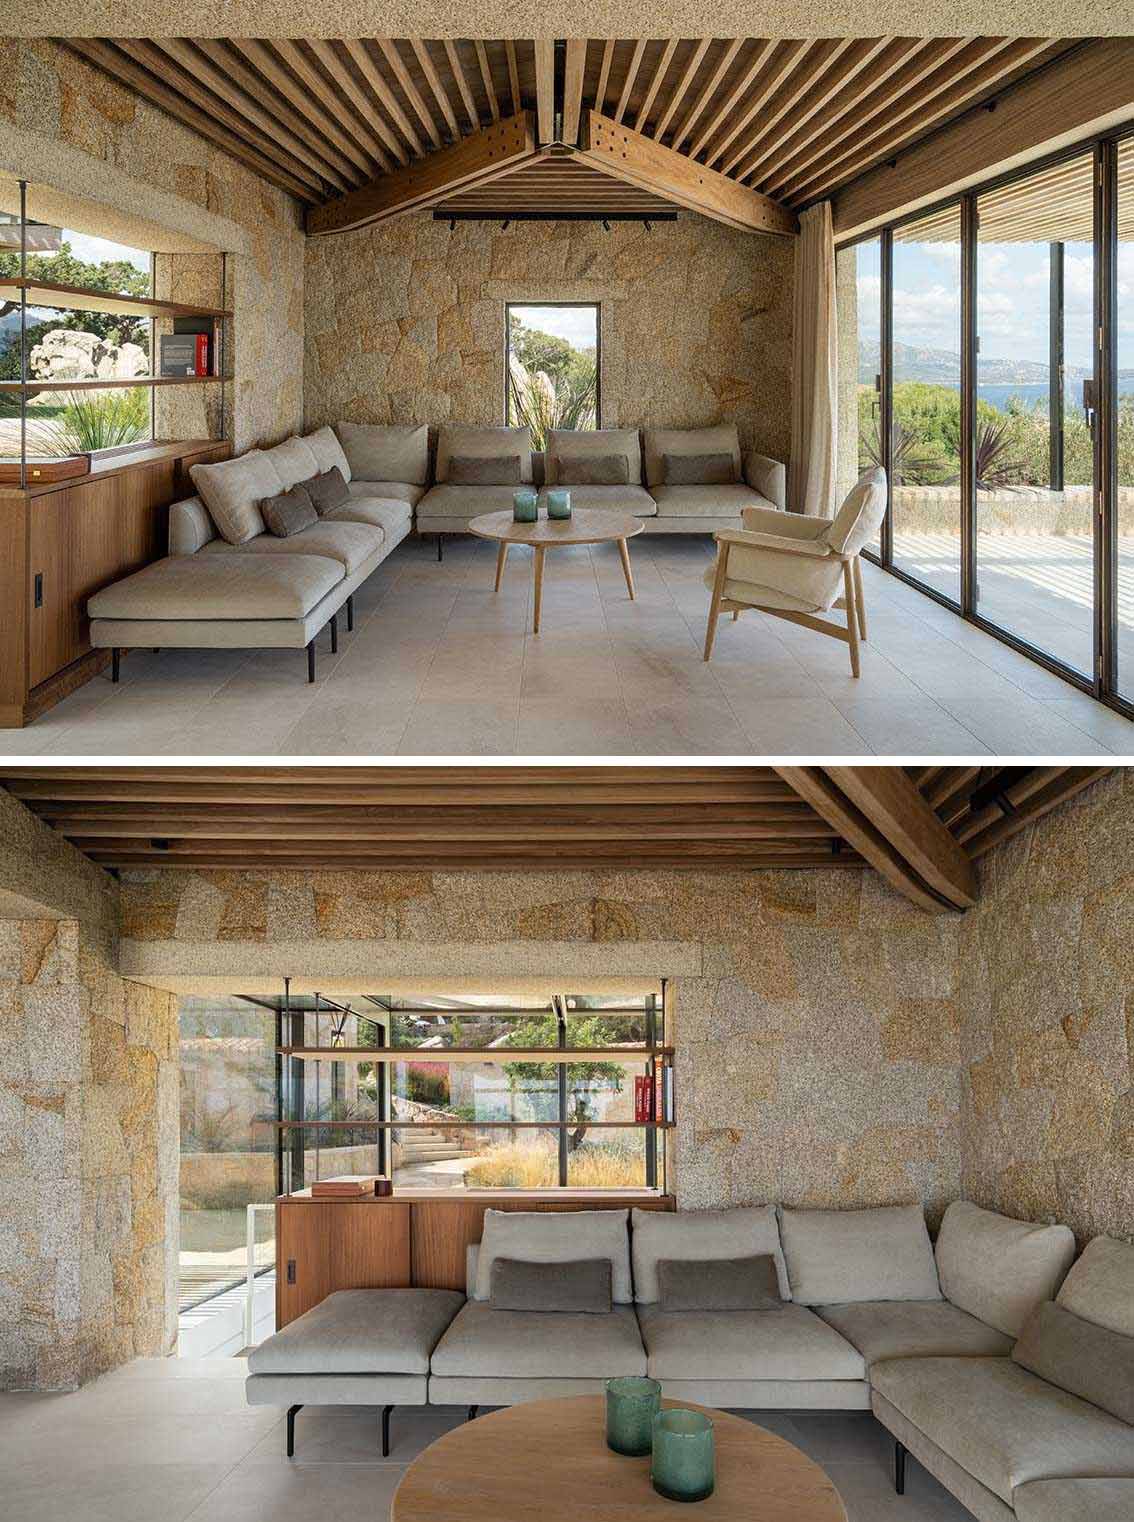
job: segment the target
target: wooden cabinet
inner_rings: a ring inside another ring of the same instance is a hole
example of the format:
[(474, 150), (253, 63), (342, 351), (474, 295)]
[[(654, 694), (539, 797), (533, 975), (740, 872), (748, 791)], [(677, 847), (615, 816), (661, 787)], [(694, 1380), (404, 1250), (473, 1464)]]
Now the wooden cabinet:
[(86, 605), (93, 593), (162, 556), (166, 552), (169, 504), (192, 494), (189, 466), (230, 457), (228, 444), (201, 441), (157, 446), (100, 461), (87, 478), (26, 489), (0, 488), (0, 697), (0, 727), (21, 727), (108, 665), (108, 652), (91, 650)]

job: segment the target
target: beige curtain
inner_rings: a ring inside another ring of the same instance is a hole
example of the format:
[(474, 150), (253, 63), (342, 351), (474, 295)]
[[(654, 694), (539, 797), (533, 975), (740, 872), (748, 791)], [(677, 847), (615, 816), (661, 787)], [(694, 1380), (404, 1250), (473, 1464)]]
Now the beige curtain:
[(823, 202), (802, 213), (795, 258), (791, 459), (789, 469), (789, 508), (801, 514), (831, 516), (835, 510), (838, 355), (834, 245), (830, 202)]

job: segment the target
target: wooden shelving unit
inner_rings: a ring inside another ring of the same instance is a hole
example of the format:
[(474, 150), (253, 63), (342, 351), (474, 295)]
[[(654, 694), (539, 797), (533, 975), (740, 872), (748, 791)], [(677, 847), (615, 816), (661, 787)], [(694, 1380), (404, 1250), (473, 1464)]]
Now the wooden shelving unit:
[(0, 393), (38, 393), (47, 392), (66, 393), (76, 391), (118, 389), (132, 389), (138, 387), (156, 387), (178, 385), (224, 384), (224, 377), (218, 374), (205, 376), (144, 376), (125, 378), (102, 378), (82, 380), (37, 380), (0, 382)]
[(0, 280), (0, 300), (19, 301), (24, 296), (29, 307), (45, 307), (116, 315), (145, 317), (180, 316), (221, 319), (231, 317), (231, 311), (223, 308), (199, 306), (151, 297), (147, 298), (40, 280), (33, 277), (5, 277)]

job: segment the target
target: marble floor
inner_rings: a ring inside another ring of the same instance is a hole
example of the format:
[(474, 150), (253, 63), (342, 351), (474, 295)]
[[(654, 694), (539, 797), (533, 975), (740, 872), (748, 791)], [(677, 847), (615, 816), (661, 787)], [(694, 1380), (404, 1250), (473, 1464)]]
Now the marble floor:
[(713, 550), (708, 537), (643, 535), (631, 542), (638, 600), (629, 601), (614, 546), (556, 550), (547, 557), (542, 634), (531, 634), (531, 562), (526, 550), (512, 552), (500, 595), (493, 596), (495, 545), (469, 538), (451, 538), (439, 565), (432, 544), (412, 538), (401, 544), (356, 595), (356, 626), (331, 657), (327, 632), (320, 637), (318, 681), (308, 685), (303, 652), (136, 652), (125, 659), (118, 688), (104, 676), (90, 682), (23, 731), (0, 731), (0, 754), (82, 757), (137, 755), (438, 756), (730, 755), (1044, 756), (1134, 754), (1134, 725), (890, 575), (864, 564), (870, 635), (859, 682), (852, 679), (845, 645), (756, 612), (721, 624), (712, 663), (701, 661), (708, 594), (701, 580)]
[[(273, 1408), (249, 1408), (244, 1401), (242, 1359), (196, 1360), (138, 1360), (69, 1395), (0, 1395), (0, 1513), (16, 1522), (262, 1522), (353, 1522), (360, 1517), (383, 1522), (405, 1466), (432, 1440), (464, 1418), (463, 1409), (396, 1410), (392, 1418), (390, 1458), (382, 1462), (376, 1447), (376, 1412), (351, 1407), (306, 1409), (297, 1418), (295, 1459), (284, 1457), (284, 1413)], [(890, 1479), (891, 1439), (868, 1412), (751, 1413), (753, 1418), (797, 1444), (826, 1469), (844, 1500), (850, 1522), (971, 1522), (970, 1514), (911, 1458), (904, 1497), (895, 1495)]]

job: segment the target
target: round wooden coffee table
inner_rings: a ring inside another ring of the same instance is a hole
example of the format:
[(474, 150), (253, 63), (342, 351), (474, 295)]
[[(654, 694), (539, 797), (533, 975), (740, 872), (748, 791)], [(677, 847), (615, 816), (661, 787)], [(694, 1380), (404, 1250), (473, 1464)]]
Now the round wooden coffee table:
[(627, 540), (643, 531), (644, 524), (642, 519), (612, 511), (593, 509), (575, 509), (568, 519), (552, 519), (542, 515), (536, 522), (516, 522), (510, 509), (477, 516), (468, 523), (469, 531), (477, 536), (496, 540), (499, 544), (494, 591), (499, 591), (509, 548), (514, 545), (528, 545), (534, 550), (534, 608), (533, 631), (538, 634), (540, 627), (544, 557), (547, 549), (554, 546), (617, 542), (630, 599), (635, 597)]
[(788, 1441), (742, 1418), (686, 1402), (663, 1400), (665, 1406), (680, 1405), (707, 1412), (715, 1424), (716, 1488), (711, 1496), (684, 1509), (654, 1492), (649, 1478), (650, 1458), (626, 1458), (608, 1450), (605, 1439), (605, 1400), (601, 1395), (526, 1402), (470, 1421), (433, 1442), (408, 1468), (394, 1495), (390, 1522), (664, 1522), (675, 1522), (680, 1515), (702, 1522), (847, 1522), (846, 1511), (834, 1486), (819, 1466)]

